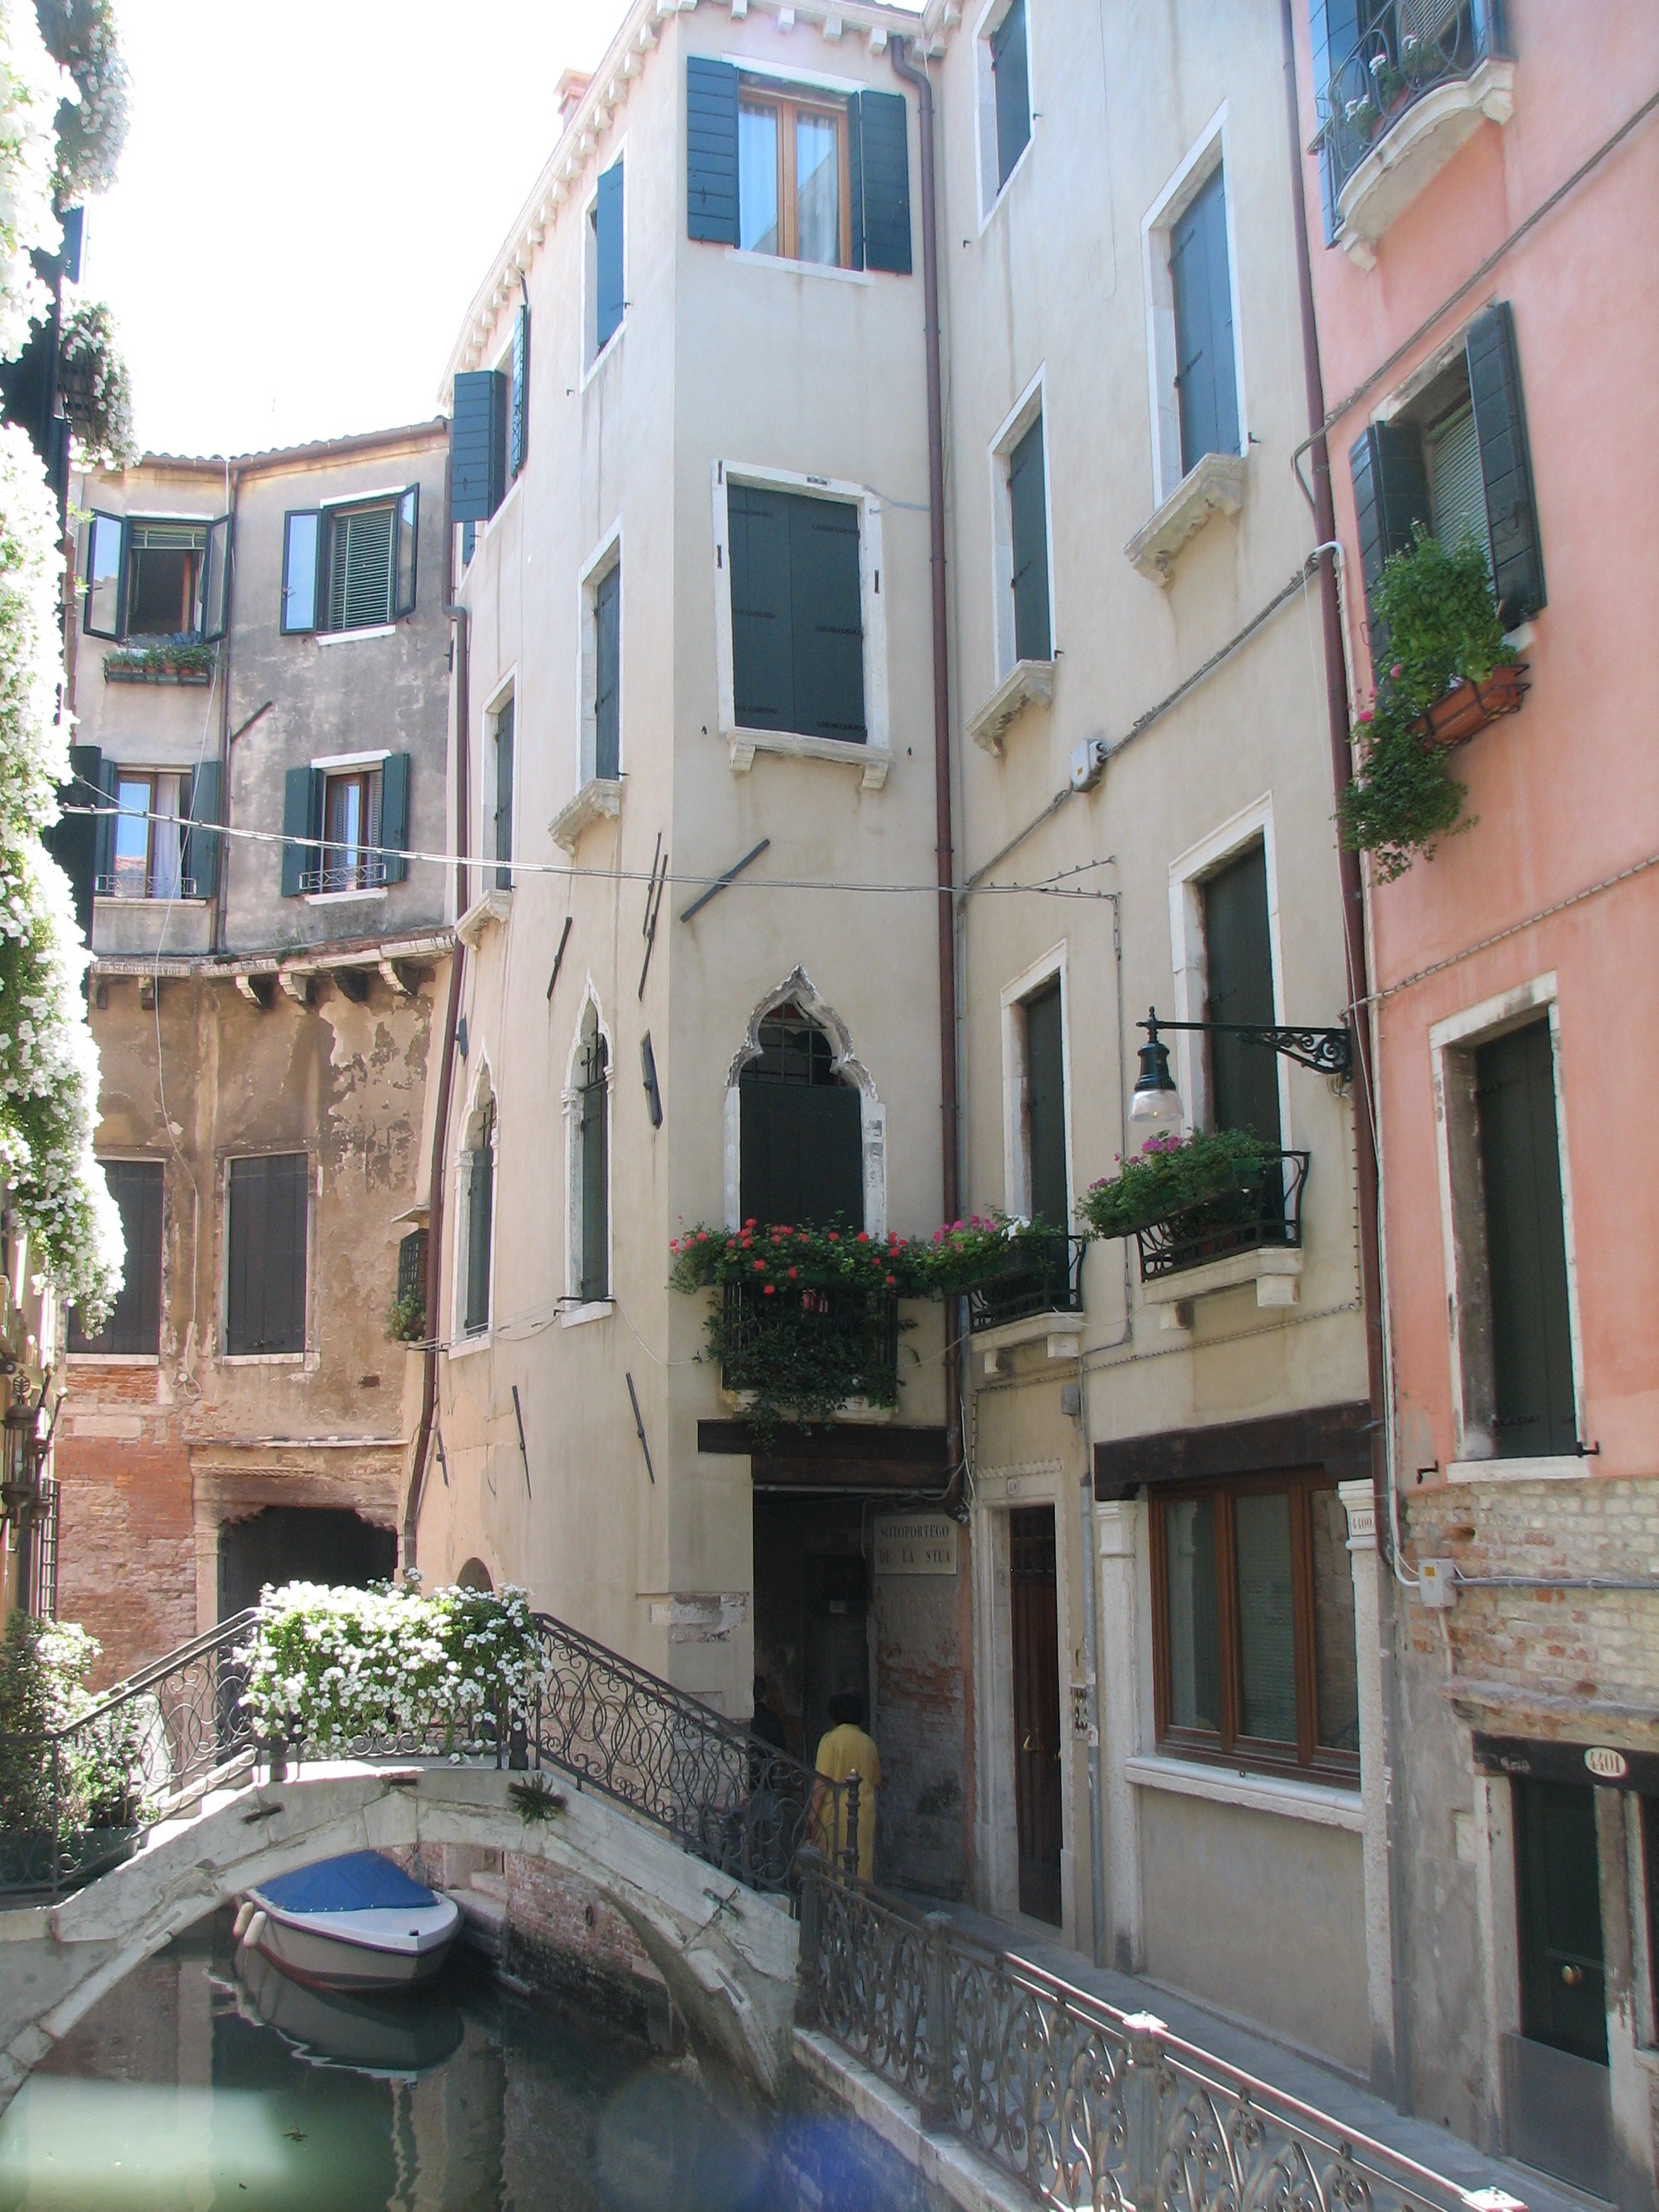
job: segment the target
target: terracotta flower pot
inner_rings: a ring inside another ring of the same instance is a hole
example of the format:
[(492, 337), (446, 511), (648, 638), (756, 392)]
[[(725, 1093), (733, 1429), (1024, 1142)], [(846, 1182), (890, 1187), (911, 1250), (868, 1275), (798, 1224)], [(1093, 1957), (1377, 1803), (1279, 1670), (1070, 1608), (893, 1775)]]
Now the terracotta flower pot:
[(1500, 664), (1483, 684), (1462, 680), (1431, 707), (1426, 718), (1426, 733), (1435, 744), (1449, 749), (1468, 742), (1491, 721), (1518, 710), (1527, 687), (1524, 682), (1526, 663)]

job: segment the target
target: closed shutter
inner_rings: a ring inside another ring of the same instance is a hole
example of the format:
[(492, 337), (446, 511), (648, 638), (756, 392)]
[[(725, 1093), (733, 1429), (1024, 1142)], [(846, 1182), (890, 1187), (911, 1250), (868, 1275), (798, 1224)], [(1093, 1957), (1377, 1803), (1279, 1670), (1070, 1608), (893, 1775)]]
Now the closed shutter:
[(580, 1297), (585, 1303), (609, 1297), (608, 1266), (609, 1247), (608, 1085), (606, 1077), (606, 1046), (601, 1037), (591, 1046), (580, 1103), (581, 1204)]
[(231, 1356), (299, 1352), (305, 1349), (307, 1226), (310, 1177), (308, 1157), (302, 1153), (234, 1159), (228, 1164), (226, 1347)]
[(382, 767), (379, 834), (375, 840), (384, 849), (379, 861), (380, 879), (388, 884), (404, 881), (408, 872), (409, 813), (411, 757), (407, 752), (389, 754)]
[(319, 853), (310, 841), (319, 836), (320, 812), (313, 806), (313, 787), (319, 779), (310, 767), (290, 768), (285, 774), (282, 858), (282, 895), (286, 897), (300, 896), (306, 887), (306, 877), (314, 876), (322, 865)]
[(69, 1317), (68, 1349), (71, 1352), (150, 1357), (159, 1351), (161, 1308), (164, 1170), (160, 1161), (105, 1163), (104, 1171), (120, 1217), (125, 1247), (122, 1285), (102, 1331), (96, 1337), (87, 1335), (73, 1307)]
[(824, 500), (793, 496), (790, 501), (790, 593), (793, 654), (794, 730), (802, 735), (860, 743), (866, 741), (859, 514), (855, 507)]
[(381, 626), (391, 618), (394, 509), (389, 506), (353, 511), (331, 517), (329, 527), (329, 629), (336, 631)]
[(1497, 1449), (1499, 1456), (1547, 1456), (1574, 1453), (1577, 1443), (1552, 1042), (1547, 1022), (1540, 1020), (1477, 1049), (1475, 1091), (1479, 1120), (1492, 1315)]
[(1030, 137), (1030, 122), (1024, 0), (1014, 0), (989, 40), (994, 83), (999, 190), (1006, 183)]
[(515, 480), (524, 467), (527, 455), (527, 421), (529, 386), (530, 313), (528, 306), (521, 302), (515, 319), (512, 341), (508, 454), (508, 477)]
[[(44, 832), (44, 842), (69, 879), (76, 924), (85, 942), (90, 945), (99, 838), (102, 826), (94, 811), (65, 811)], [(70, 746), (70, 781), (58, 792), (60, 809), (94, 810), (102, 803), (100, 749), (94, 746)]]
[(284, 634), (304, 634), (314, 631), (318, 626), (319, 579), (323, 518), (319, 510), (289, 512), (284, 518), (283, 567), (281, 629)]
[(1413, 425), (1373, 423), (1358, 439), (1349, 452), (1359, 547), (1374, 665), (1380, 659), (1387, 641), (1374, 609), (1375, 588), (1388, 559), (1413, 544), (1414, 525), (1430, 526), (1431, 511), (1419, 437)]
[[(1207, 966), (1206, 1018), (1218, 1023), (1273, 1025), (1276, 1018), (1264, 843), (1257, 843), (1203, 885), (1204, 929)], [(1276, 1054), (1241, 1037), (1218, 1034), (1210, 1038), (1212, 1127), (1249, 1131), (1268, 1147), (1281, 1144)]]
[(454, 521), (475, 524), (489, 520), (500, 505), (505, 491), (506, 429), (507, 410), (507, 380), (497, 371), (459, 372), (454, 378), (451, 429), (451, 509)]
[(854, 230), (853, 265), (893, 273), (911, 274), (912, 255), (907, 103), (901, 94), (866, 91), (849, 101), (849, 160), (854, 181)]
[(1224, 169), (1217, 167), (1174, 225), (1170, 241), (1170, 266), (1176, 338), (1176, 375), (1183, 474), (1208, 453), (1237, 453), (1240, 447)]
[(738, 184), (738, 71), (728, 64), (692, 55), (687, 61), (687, 203), (688, 238), (737, 246), (739, 242)]
[(1425, 440), (1425, 461), (1435, 536), (1448, 548), (1456, 548), (1466, 536), (1473, 537), (1491, 565), (1491, 552), (1478, 438), (1472, 409), (1465, 407), (1436, 428)]
[(221, 765), (217, 761), (203, 763), (189, 775), (185, 797), (185, 827), (182, 848), (180, 872), (185, 885), (184, 896), (204, 899), (212, 899), (216, 894), (222, 840), (220, 832)]
[(1467, 360), (1485, 489), (1494, 586), (1501, 618), (1511, 629), (1528, 619), (1547, 603), (1540, 536), (1511, 307), (1498, 301), (1474, 320), (1467, 340)]
[(106, 896), (113, 892), (117, 823), (121, 770), (118, 763), (102, 757), (98, 769), (99, 788), (95, 842), (95, 891)]
[(493, 1205), (494, 1154), (492, 1143), (494, 1115), (487, 1115), (483, 1139), (471, 1156), (469, 1189), (466, 1292), (464, 1326), (468, 1333), (479, 1333), (489, 1328)]
[(496, 713), (494, 732), (495, 799), (492, 847), (497, 865), (494, 876), (496, 889), (511, 890), (514, 834), (514, 785), (515, 760), (514, 702), (510, 696)]
[(728, 487), (727, 505), (732, 630), (735, 720), (739, 726), (780, 731), (795, 729), (790, 578), (789, 501), (784, 494), (732, 483)]
[(1009, 460), (1009, 490), (1012, 550), (1012, 585), (1016, 659), (1046, 661), (1052, 656), (1043, 424), (1040, 416), (1014, 447)]
[(623, 164), (619, 161), (599, 176), (592, 217), (596, 243), (595, 325), (594, 352), (602, 350), (623, 320), (624, 310)]
[(740, 1083), (740, 1207), (743, 1217), (769, 1224), (844, 1225), (855, 1232), (865, 1225), (860, 1094), (846, 1084), (813, 1085), (750, 1079)]
[(595, 758), (592, 774), (599, 779), (615, 780), (619, 775), (620, 617), (620, 563), (617, 564), (600, 579), (595, 591), (594, 611), (595, 633)]
[(1058, 979), (1025, 1003), (1027, 1141), (1030, 1212), (1050, 1227), (1066, 1231), (1069, 1225), (1067, 1151), (1064, 1091), (1061, 987)]
[(82, 622), (86, 635), (113, 640), (121, 635), (120, 593), (124, 534), (122, 518), (110, 514), (93, 512), (88, 523), (85, 562), (86, 585)]

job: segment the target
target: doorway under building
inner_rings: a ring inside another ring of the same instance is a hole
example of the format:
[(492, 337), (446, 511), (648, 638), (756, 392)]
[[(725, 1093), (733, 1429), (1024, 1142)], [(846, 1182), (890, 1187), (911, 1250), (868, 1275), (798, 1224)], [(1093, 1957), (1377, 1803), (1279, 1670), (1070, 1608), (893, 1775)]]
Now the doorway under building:
[(396, 1573), (397, 1539), (393, 1530), (374, 1526), (349, 1509), (274, 1506), (220, 1527), (218, 1550), (219, 1619), (223, 1620), (258, 1601), (262, 1589), (299, 1581), (362, 1588)]
[(1057, 1925), (1062, 1921), (1061, 1889), (1062, 1803), (1055, 1510), (1046, 1505), (1011, 1511), (1009, 1522), (1016, 1814), (1018, 1861), (1018, 1903), (1021, 1912)]

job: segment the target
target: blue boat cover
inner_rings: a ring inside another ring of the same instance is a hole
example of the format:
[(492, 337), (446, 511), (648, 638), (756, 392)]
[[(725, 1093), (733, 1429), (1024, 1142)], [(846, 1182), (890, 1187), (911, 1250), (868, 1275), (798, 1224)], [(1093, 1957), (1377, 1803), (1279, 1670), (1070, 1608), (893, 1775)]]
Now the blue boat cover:
[(257, 1893), (283, 1911), (301, 1913), (340, 1912), (376, 1908), (429, 1906), (437, 1901), (433, 1892), (410, 1877), (390, 1860), (374, 1851), (359, 1851), (322, 1861), (259, 1885)]

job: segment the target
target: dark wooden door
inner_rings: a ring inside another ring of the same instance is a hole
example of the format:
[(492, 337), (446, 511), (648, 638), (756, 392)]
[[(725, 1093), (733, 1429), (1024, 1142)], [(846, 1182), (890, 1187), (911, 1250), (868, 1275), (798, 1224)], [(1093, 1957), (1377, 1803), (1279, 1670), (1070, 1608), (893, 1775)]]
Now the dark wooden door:
[(1010, 1514), (1013, 1700), (1019, 1905), (1021, 1911), (1058, 1925), (1061, 1919), (1060, 1891), (1061, 1802), (1055, 1523), (1052, 1507), (1018, 1510)]
[(1513, 1785), (1516, 1813), (1522, 2031), (1527, 2037), (1602, 2065), (1607, 2062), (1605, 1979), (1595, 1796), (1589, 1786), (1519, 1779)]
[(1503, 1456), (1562, 1455), (1576, 1450), (1577, 1437), (1553, 1052), (1548, 1023), (1542, 1020), (1510, 1033), (1475, 1052), (1475, 1076), (1491, 1294), (1498, 1451)]

